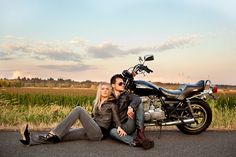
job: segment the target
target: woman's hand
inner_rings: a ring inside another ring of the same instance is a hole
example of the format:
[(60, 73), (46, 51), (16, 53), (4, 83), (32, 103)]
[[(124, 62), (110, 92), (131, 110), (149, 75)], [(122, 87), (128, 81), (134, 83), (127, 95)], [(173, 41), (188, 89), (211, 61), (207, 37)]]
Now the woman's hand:
[(120, 127), (118, 127), (117, 130), (117, 132), (120, 137), (125, 136), (128, 134)]

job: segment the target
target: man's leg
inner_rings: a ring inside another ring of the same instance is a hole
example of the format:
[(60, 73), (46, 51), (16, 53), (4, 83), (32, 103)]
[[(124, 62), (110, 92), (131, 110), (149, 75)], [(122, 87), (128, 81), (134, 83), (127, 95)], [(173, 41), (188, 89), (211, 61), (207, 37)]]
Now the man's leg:
[(145, 129), (144, 124), (144, 112), (143, 103), (141, 102), (138, 107), (136, 111), (136, 126), (137, 130), (136, 135), (134, 138), (134, 142), (137, 146), (141, 146), (145, 149), (149, 149), (153, 147), (154, 145), (154, 141), (147, 139), (144, 133)]
[(144, 127), (144, 109), (142, 101), (138, 106), (138, 107), (135, 114), (136, 124), (137, 128), (141, 128)]
[(129, 145), (132, 145), (134, 140), (133, 138), (133, 134), (134, 134), (136, 129), (135, 126), (135, 120), (133, 119), (128, 119), (128, 121), (126, 123), (122, 124), (122, 126), (123, 130), (128, 134), (125, 136), (120, 137), (118, 133), (117, 134), (117, 129), (115, 128), (111, 129), (110, 134), (110, 136)]

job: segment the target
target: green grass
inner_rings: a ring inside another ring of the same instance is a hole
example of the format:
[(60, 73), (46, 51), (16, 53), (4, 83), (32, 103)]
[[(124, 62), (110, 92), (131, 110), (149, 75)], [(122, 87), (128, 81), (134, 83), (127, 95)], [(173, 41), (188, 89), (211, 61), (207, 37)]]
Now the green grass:
[(236, 129), (236, 96), (234, 96), (220, 95), (215, 101), (211, 100), (209, 102), (210, 105), (212, 110), (213, 115), (213, 119), (211, 125), (212, 128), (221, 128), (232, 129)]
[(15, 126), (20, 125), (25, 123), (29, 123), (37, 126), (40, 125), (48, 125), (59, 122), (62, 119), (76, 106), (81, 106), (90, 112), (92, 108), (92, 103), (94, 99), (94, 96), (73, 96), (65, 95), (59, 96), (61, 95), (27, 94), (18, 94), (0, 93), (0, 126)]
[[(59, 89), (37, 89), (15, 88), (10, 88), (0, 92), (0, 125), (5, 127), (22, 125), (28, 123), (36, 127), (52, 127), (64, 118), (73, 108), (77, 106), (81, 106), (91, 113), (92, 103), (95, 97), (95, 89)], [(236, 129), (236, 92), (230, 93), (221, 93), (217, 95), (217, 101), (209, 100), (208, 103), (210, 104), (213, 114), (213, 118), (210, 128), (217, 128)]]

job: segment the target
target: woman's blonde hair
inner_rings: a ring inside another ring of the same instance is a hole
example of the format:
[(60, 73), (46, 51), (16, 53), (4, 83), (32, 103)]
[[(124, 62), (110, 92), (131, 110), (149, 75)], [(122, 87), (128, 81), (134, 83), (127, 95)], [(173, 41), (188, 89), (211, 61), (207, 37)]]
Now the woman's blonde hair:
[(94, 101), (93, 108), (93, 114), (95, 115), (96, 108), (98, 107), (99, 111), (101, 108), (101, 104), (102, 106), (101, 101), (101, 90), (103, 85), (107, 86), (109, 90), (109, 96), (110, 96), (112, 89), (110, 84), (105, 82), (102, 82), (98, 85), (97, 90), (96, 97)]

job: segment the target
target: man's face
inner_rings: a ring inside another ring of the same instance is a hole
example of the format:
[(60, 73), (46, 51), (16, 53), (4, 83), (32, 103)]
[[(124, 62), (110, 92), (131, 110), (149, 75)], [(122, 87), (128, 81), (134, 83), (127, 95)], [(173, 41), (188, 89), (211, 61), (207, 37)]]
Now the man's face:
[(120, 92), (124, 91), (124, 83), (123, 79), (119, 78), (116, 78), (116, 80), (115, 84), (112, 84), (112, 87), (114, 91), (116, 91)]

